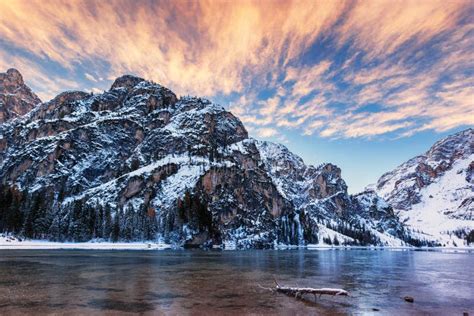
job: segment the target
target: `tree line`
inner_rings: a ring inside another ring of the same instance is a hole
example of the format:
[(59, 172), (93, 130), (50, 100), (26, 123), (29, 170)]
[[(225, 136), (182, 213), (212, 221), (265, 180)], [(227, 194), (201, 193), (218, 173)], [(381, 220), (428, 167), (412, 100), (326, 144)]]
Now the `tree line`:
[(156, 238), (157, 228), (157, 223), (154, 209), (148, 206), (136, 209), (132, 206), (114, 211), (110, 204), (100, 205), (102, 204), (91, 205), (79, 199), (65, 205), (60, 204), (61, 193), (56, 196), (39, 192), (31, 193), (19, 190), (15, 187), (0, 185), (0, 232), (33, 239), (47, 239), (57, 241), (88, 241), (94, 239), (113, 241), (123, 240), (127, 241), (152, 240)]

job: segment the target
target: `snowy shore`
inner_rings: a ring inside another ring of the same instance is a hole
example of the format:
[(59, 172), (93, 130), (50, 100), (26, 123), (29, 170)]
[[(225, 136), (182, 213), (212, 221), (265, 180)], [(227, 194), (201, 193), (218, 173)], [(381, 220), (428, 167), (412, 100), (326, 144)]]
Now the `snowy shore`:
[[(0, 250), (13, 250), (17, 249), (32, 250), (52, 250), (56, 249), (85, 250), (162, 250), (176, 248), (171, 245), (163, 243), (149, 242), (119, 242), (115, 243), (111, 242), (94, 241), (88, 242), (54, 242), (43, 240), (23, 240), (10, 236), (4, 236), (0, 235)], [(280, 250), (305, 249), (312, 250), (329, 250), (333, 249), (348, 250), (364, 249), (371, 250), (388, 250), (392, 251), (403, 250), (445, 251), (451, 252), (453, 251), (474, 252), (474, 247), (467, 246), (461, 247), (423, 247), (419, 248), (408, 246), (405, 247), (401, 246), (339, 246), (319, 244), (311, 244), (304, 246), (278, 245), (275, 249)], [(233, 249), (223, 249), (226, 250), (235, 250)]]
[(147, 242), (133, 242), (129, 243), (121, 242), (114, 243), (112, 242), (64, 242), (54, 242), (43, 240), (23, 240), (10, 236), (0, 236), (0, 250), (9, 249), (25, 249), (29, 250), (38, 249), (78, 249), (101, 250), (163, 250), (172, 248), (170, 244)]

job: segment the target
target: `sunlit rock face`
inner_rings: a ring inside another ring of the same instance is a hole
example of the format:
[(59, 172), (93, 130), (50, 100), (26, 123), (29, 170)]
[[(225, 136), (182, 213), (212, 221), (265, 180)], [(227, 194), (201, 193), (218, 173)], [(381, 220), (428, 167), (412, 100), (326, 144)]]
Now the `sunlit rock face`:
[(0, 123), (5, 122), (27, 113), (37, 104), (41, 103), (41, 100), (33, 93), (29, 87), (24, 84), (23, 78), (19, 71), (12, 68), (13, 69), (8, 69), (6, 73), (0, 73)]
[[(391, 209), (373, 191), (354, 197), (349, 195), (339, 167), (329, 163), (317, 167), (304, 165), (303, 160), (281, 145), (252, 139), (239, 119), (222, 107), (197, 97), (178, 98), (172, 91), (158, 84), (134, 76), (126, 75), (115, 80), (109, 91), (95, 95), (79, 91), (63, 92), (49, 102), (42, 103), (20, 118), (0, 125), (0, 178), (3, 185), (14, 186), (25, 192), (24, 217), (31, 220), (28, 210), (39, 208), (28, 232), (34, 236), (58, 240), (88, 240), (96, 238), (118, 240), (159, 240), (182, 246), (220, 246), (230, 248), (267, 248), (279, 245), (302, 245), (313, 243), (403, 245), (406, 232)], [(22, 75), (14, 75), (18, 82)]]

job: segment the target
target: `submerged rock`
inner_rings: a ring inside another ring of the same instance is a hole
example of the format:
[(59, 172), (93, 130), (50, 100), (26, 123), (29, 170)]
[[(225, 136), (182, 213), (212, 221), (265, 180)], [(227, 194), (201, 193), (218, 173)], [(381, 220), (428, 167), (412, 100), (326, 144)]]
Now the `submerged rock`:
[(405, 296), (404, 299), (405, 301), (410, 303), (414, 303), (414, 298), (410, 296)]

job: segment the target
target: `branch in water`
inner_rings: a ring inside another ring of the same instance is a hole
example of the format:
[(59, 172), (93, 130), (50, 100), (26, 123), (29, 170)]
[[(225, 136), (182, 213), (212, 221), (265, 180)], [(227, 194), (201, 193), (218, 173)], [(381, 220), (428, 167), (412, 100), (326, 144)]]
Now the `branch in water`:
[(342, 289), (332, 288), (322, 288), (318, 289), (314, 288), (310, 288), (290, 287), (280, 286), (274, 277), (274, 281), (276, 285), (274, 288), (267, 288), (260, 285), (258, 287), (274, 292), (278, 292), (283, 293), (287, 295), (296, 297), (301, 297), (306, 294), (311, 294), (315, 296), (319, 295), (319, 296), (323, 295), (342, 296), (349, 296), (348, 292)]

